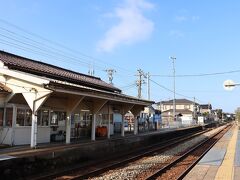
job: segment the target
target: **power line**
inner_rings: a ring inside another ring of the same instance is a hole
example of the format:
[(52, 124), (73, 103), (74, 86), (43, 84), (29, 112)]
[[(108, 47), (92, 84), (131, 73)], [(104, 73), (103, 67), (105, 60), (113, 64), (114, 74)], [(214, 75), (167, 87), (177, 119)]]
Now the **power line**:
[[(43, 56), (53, 58), (59, 61), (59, 57), (61, 62), (65, 62), (66, 58), (75, 64), (80, 64), (88, 68), (91, 68), (88, 70), (93, 72), (92, 68), (92, 63), (91, 63), (86, 59), (81, 57), (77, 57), (73, 55), (61, 50), (38, 41), (36, 41), (30, 38), (4, 28), (0, 27), (0, 30), (3, 30), (9, 34), (9, 36), (2, 34), (0, 34), (0, 36), (15, 42), (15, 43), (10, 42), (5, 40), (5, 43), (1, 43), (18, 49), (25, 50), (23, 51), (34, 53)], [(104, 67), (96, 65), (96, 62), (94, 62), (94, 67), (97, 67), (98, 70), (105, 71), (102, 69), (106, 69), (106, 62)], [(119, 77), (124, 79), (124, 83), (127, 80), (122, 76), (131, 76), (125, 74), (127, 73), (121, 74), (118, 71), (117, 75), (121, 75)], [(16, 44), (16, 42), (17, 42), (31, 48), (32, 49), (24, 47), (21, 45)], [(81, 59), (86, 61), (80, 61), (80, 59)], [(17, 47), (17, 46), (21, 46), (22, 47)], [(37, 49), (38, 51), (34, 50)]]
[[(1, 22), (9, 26), (14, 27), (14, 28), (19, 30), (25, 33), (26, 34), (30, 35), (34, 37), (38, 37), (37, 38), (54, 45), (62, 48), (72, 53), (80, 55), (96, 61), (99, 61), (105, 64), (106, 64), (106, 62), (102, 60), (91, 56), (76, 50), (70, 48), (62, 44), (55, 41), (50, 40), (39, 35), (28, 31), (7, 21), (0, 18), (0, 22)], [(126, 71), (124, 72), (128, 72), (130, 71), (126, 69), (115, 65), (113, 64), (108, 63), (108, 64), (117, 68)], [(29, 40), (32, 38), (28, 38)], [(1, 28), (4, 29), (6, 28)], [(16, 32), (15, 34), (17, 34)]]
[[(154, 83), (164, 89), (170, 92), (174, 92), (174, 91), (162, 85), (151, 79), (149, 80)], [(179, 93), (175, 92), (177, 95), (187, 98), (191, 99), (194, 97), (190, 97)]]
[[(230, 70), (232, 71), (218, 72), (210, 73), (194, 74), (179, 75), (175, 75), (175, 77), (195, 77), (208, 76), (223, 75), (225, 74), (238, 73), (240, 72), (240, 70)], [(173, 77), (173, 75), (152, 75), (150, 76), (165, 77)]]

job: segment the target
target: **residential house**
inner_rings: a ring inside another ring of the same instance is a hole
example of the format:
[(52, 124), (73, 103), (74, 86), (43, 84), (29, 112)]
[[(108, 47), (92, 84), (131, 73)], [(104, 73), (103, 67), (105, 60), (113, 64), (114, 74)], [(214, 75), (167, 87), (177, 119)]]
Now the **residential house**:
[(175, 103), (176, 107), (175, 113), (176, 117), (174, 119), (173, 114), (173, 100), (157, 102), (159, 110), (162, 112), (162, 118), (163, 124), (168, 124), (171, 122), (176, 121), (180, 121), (183, 123), (191, 123), (193, 119), (195, 119), (199, 111), (199, 104), (195, 102), (185, 99), (175, 99)]
[(153, 107), (155, 106), (147, 106), (149, 107), (145, 107), (144, 109), (145, 110), (140, 113), (139, 122), (139, 126), (142, 126), (142, 130), (155, 130), (160, 128), (162, 123), (161, 118), (161, 112), (158, 110)]
[(209, 103), (207, 104), (203, 104), (199, 105), (200, 112), (202, 115), (205, 114), (211, 114), (212, 109), (212, 105)]

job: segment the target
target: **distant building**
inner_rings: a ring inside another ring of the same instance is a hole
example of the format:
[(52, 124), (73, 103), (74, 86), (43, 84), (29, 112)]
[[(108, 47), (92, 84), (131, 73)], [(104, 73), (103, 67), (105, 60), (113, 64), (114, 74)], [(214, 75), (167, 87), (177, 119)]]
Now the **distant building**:
[(211, 114), (212, 109), (212, 105), (209, 103), (207, 104), (203, 104), (199, 105), (201, 115), (202, 114)]
[(173, 114), (173, 100), (157, 102), (158, 108), (162, 113), (162, 120), (165, 125), (171, 121), (177, 120), (177, 118), (178, 116), (181, 121), (189, 121), (196, 118), (197, 115), (199, 111), (199, 104), (195, 102), (185, 99), (175, 99), (176, 109), (176, 116), (174, 119)]

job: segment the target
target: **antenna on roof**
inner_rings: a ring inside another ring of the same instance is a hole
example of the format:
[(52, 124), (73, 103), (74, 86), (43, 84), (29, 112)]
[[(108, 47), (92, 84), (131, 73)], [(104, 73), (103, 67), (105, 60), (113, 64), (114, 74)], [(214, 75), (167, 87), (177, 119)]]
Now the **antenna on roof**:
[(92, 64), (89, 66), (88, 75), (93, 76), (94, 76), (95, 73), (94, 68), (94, 64)]
[(113, 85), (113, 81), (112, 83), (113, 79), (113, 74), (116, 73), (116, 70), (112, 69), (106, 69), (105, 71), (107, 72), (109, 81), (109, 84)]

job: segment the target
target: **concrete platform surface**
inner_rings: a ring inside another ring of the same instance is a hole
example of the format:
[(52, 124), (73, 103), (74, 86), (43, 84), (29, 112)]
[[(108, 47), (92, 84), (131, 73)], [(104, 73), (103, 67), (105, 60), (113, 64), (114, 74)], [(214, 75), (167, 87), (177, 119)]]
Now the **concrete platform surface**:
[(234, 125), (214, 146), (199, 162), (189, 173), (184, 179), (185, 180), (240, 180), (240, 133), (239, 129), (237, 125)]

